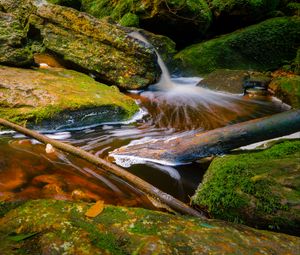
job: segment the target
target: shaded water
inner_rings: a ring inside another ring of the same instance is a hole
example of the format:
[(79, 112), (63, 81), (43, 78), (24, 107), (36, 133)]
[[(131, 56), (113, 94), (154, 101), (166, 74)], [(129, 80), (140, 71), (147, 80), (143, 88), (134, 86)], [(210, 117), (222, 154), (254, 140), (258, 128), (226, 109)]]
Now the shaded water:
[[(65, 130), (63, 126), (60, 130), (48, 132), (51, 137), (70, 143), (94, 154), (99, 157), (114, 161), (109, 155), (113, 150), (140, 139), (163, 139), (167, 136), (213, 129), (227, 125), (269, 115), (283, 111), (287, 109), (281, 102), (271, 97), (266, 97), (254, 99), (246, 96), (229, 94), (210, 90), (196, 86), (201, 79), (197, 77), (184, 78), (184, 77), (171, 78), (161, 59), (160, 63), (163, 73), (161, 80), (146, 91), (135, 91), (128, 94), (138, 102), (141, 109), (138, 119), (132, 122), (101, 125), (97, 127), (82, 128), (78, 130)], [(10, 200), (49, 197), (60, 199), (81, 199), (87, 201), (95, 201), (101, 199), (110, 204), (134, 206), (153, 207), (142, 193), (123, 181), (81, 160), (60, 153), (46, 154), (45, 146), (14, 133), (7, 134), (0, 134), (0, 147), (0, 200)], [(187, 165), (175, 166), (144, 162), (130, 166), (128, 170), (168, 193), (184, 201), (189, 201), (209, 164), (196, 162)]]

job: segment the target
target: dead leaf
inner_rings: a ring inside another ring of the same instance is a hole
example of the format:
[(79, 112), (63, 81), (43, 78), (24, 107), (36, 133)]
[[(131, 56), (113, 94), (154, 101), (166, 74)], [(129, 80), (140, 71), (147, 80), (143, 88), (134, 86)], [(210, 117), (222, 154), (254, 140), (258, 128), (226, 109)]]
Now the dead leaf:
[(98, 201), (86, 211), (85, 216), (93, 218), (97, 216), (103, 211), (104, 207), (104, 201), (100, 200)]

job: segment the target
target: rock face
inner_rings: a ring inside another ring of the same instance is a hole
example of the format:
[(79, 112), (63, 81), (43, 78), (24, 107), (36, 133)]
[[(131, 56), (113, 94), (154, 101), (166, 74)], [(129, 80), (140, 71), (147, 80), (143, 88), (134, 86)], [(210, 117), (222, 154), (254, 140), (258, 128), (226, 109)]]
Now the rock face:
[(23, 0), (17, 4), (12, 0), (0, 0), (0, 7), (18, 19), (27, 35), (28, 39), (42, 44), (44, 50), (48, 50), (62, 57), (71, 66), (93, 74), (108, 84), (114, 84), (127, 89), (134, 89), (146, 86), (155, 82), (159, 75), (159, 70), (156, 64), (156, 56), (153, 49), (147, 47), (142, 43), (133, 39), (124, 31), (120, 29), (115, 25), (102, 21), (73, 9), (61, 6), (30, 0)]
[(56, 128), (63, 124), (67, 127), (75, 127), (78, 125), (89, 125), (98, 123), (125, 120), (131, 117), (139, 108), (132, 99), (120, 93), (116, 87), (109, 87), (103, 84), (96, 82), (89, 76), (72, 71), (63, 69), (27, 70), (0, 66), (0, 116), (12, 121), (23, 124), (27, 122), (36, 125), (42, 124), (52, 128)]
[(31, 254), (144, 254), (210, 254), (222, 252), (222, 254), (259, 254), (263, 253), (270, 254), (299, 254), (300, 241), (298, 237), (258, 230), (243, 226), (215, 220), (203, 220), (194, 218), (175, 216), (143, 209), (108, 206), (95, 218), (89, 218), (84, 215), (92, 204), (47, 200), (34, 200), (18, 206), (18, 203), (2, 203), (0, 209), (0, 240), (3, 255), (19, 254), (19, 252), (25, 250)]
[(195, 75), (202, 75), (213, 71), (216, 69), (228, 68), (229, 69), (258, 70), (260, 71), (271, 70), (281, 67), (286, 61), (290, 61), (295, 58), (297, 50), (300, 44), (300, 17), (284, 17), (271, 19), (250, 27), (236, 31), (230, 34), (188, 47), (177, 54), (175, 57), (186, 74)]
[(33, 58), (30, 46), (27, 42), (26, 35), (24, 29), (20, 23), (14, 16), (10, 14), (4, 13), (0, 11), (0, 63), (7, 64), (5, 65), (26, 66), (33, 64)]
[(269, 86), (271, 90), (275, 93), (275, 96), (279, 98), (284, 102), (290, 105), (294, 108), (300, 108), (300, 76), (298, 75), (292, 75), (288, 77), (279, 77), (274, 79)]
[(300, 233), (300, 181), (300, 170), (299, 166), (300, 146), (300, 141), (288, 141), (276, 144), (268, 149), (256, 152), (249, 152), (230, 155), (214, 159), (205, 175), (203, 182), (199, 187), (193, 198), (193, 203), (203, 207), (206, 207), (213, 217), (241, 223), (261, 228), (269, 228), (278, 230), (289, 233)]
[(210, 25), (212, 18), (211, 12), (206, 1), (204, 0), (194, 0), (190, 1), (178, 0), (170, 0), (164, 1), (160, 0), (156, 1), (136, 1), (120, 0), (114, 1), (106, 0), (102, 1), (92, 0), (82, 0), (82, 10), (91, 14), (96, 17), (101, 18), (109, 16), (123, 25), (138, 25), (135, 19), (139, 19), (139, 23), (140, 27), (154, 33), (165, 35), (176, 41), (179, 45), (204, 34)]

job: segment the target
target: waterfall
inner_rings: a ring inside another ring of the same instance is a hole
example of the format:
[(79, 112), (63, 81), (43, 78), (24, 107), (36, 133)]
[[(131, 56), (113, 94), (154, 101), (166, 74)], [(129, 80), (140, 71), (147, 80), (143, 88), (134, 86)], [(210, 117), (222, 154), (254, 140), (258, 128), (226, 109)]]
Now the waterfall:
[(157, 51), (146, 38), (139, 33), (137, 32), (132, 32), (128, 35), (130, 36), (145, 43), (148, 46), (153, 48), (157, 56), (157, 61), (160, 68), (162, 72), (159, 82), (155, 85), (156, 88), (160, 90), (168, 90), (175, 87), (175, 84), (172, 82), (170, 74), (168, 69), (162, 59), (160, 55)]

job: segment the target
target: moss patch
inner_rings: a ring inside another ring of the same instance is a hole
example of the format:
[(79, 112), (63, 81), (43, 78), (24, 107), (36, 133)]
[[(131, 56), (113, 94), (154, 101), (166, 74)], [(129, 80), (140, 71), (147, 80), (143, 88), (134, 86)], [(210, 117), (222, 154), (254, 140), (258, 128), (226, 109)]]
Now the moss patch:
[[(296, 237), (264, 231), (255, 230), (247, 227), (214, 220), (204, 220), (197, 218), (177, 216), (138, 208), (131, 208), (106, 206), (104, 211), (95, 218), (87, 218), (84, 214), (91, 204), (49, 200), (35, 200), (26, 203), (8, 212), (0, 220), (0, 247), (10, 255), (15, 254), (39, 254), (46, 251), (50, 254), (159, 254), (200, 254), (204, 250), (208, 253), (217, 253), (224, 250), (229, 254), (256, 252), (267, 252), (271, 254), (298, 254), (297, 245), (299, 245), (300, 239)], [(15, 242), (9, 237), (27, 234), (28, 238)], [(110, 219), (110, 224), (102, 224)], [(119, 213), (124, 212), (126, 217)]]
[(199, 44), (193, 45), (183, 50), (176, 55), (175, 59), (181, 63), (180, 65), (187, 74), (198, 75), (202, 75), (211, 72), (216, 69), (228, 68), (229, 69), (249, 70), (250, 69), (262, 71), (270, 70), (278, 68), (286, 62), (293, 60), (296, 54), (297, 48), (300, 44), (300, 17), (294, 17), (290, 18), (285, 17), (281, 18), (276, 18), (265, 21), (259, 24), (242, 29), (230, 34), (219, 37)]
[(0, 79), (1, 83), (0, 91), (2, 94), (2, 100), (0, 104), (0, 113), (2, 117), (21, 124), (28, 122), (38, 124), (50, 119), (55, 122), (54, 125), (67, 124), (67, 121), (73, 120), (74, 124), (87, 125), (103, 122), (119, 121), (128, 119), (139, 109), (132, 99), (124, 95), (115, 87), (109, 87), (103, 84), (97, 82), (89, 76), (65, 69), (46, 69), (30, 70), (11, 68), (2, 66), (0, 69), (3, 74)]
[(275, 94), (275, 96), (279, 98), (284, 102), (290, 105), (294, 108), (300, 108), (300, 76), (298, 75), (292, 75), (294, 76), (286, 77), (279, 77), (273, 80), (269, 86), (271, 90), (273, 90)]
[(300, 226), (300, 212), (299, 208), (300, 200), (300, 178), (299, 173), (300, 141), (287, 141), (282, 143), (276, 144), (270, 148), (259, 152), (250, 152), (218, 158), (213, 161), (204, 177), (203, 183), (199, 187), (193, 199), (193, 203), (202, 206), (206, 207), (213, 217), (229, 220), (235, 222), (240, 222), (260, 227), (280, 229), (287, 232), (299, 232)]

